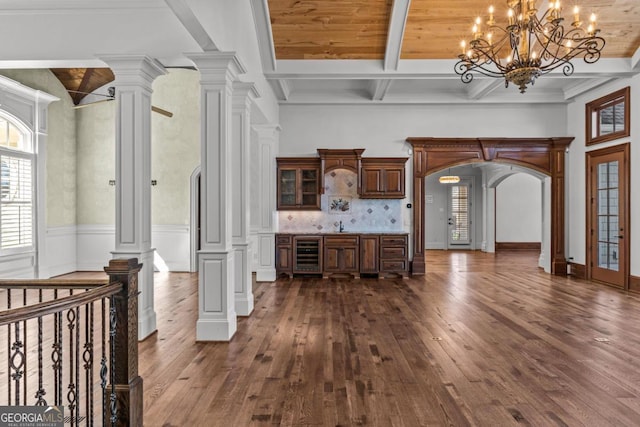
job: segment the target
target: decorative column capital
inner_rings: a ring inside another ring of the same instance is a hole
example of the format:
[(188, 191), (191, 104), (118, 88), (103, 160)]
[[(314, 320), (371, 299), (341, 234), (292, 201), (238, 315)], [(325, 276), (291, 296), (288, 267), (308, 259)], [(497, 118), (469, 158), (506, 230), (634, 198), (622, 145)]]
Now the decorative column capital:
[(117, 84), (122, 85), (132, 85), (150, 87), (153, 82), (158, 76), (166, 74), (166, 70), (160, 62), (145, 55), (103, 55), (99, 58), (106, 63), (111, 68), (115, 75), (117, 80)]
[(246, 68), (239, 59), (235, 52), (205, 52), (203, 53), (187, 53), (184, 55), (192, 61), (200, 72), (201, 76), (201, 84), (212, 83), (229, 83), (237, 80), (238, 75), (246, 73)]
[(260, 139), (273, 139), (277, 137), (279, 133), (282, 129), (279, 124), (262, 124), (258, 125), (252, 125), (252, 130), (257, 134)]
[(260, 98), (259, 92), (257, 91), (254, 83), (248, 82), (234, 81), (232, 84), (233, 93), (232, 94), (233, 99), (232, 101), (234, 110), (242, 110), (247, 109), (250, 105), (252, 99)]

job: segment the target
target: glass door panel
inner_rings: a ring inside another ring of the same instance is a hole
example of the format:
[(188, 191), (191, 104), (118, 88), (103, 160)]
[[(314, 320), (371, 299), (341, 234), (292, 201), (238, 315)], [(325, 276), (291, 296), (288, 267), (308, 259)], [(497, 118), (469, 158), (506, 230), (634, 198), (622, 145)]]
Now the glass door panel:
[(462, 182), (459, 184), (450, 185), (449, 196), (449, 200), (448, 241), (450, 246), (461, 245), (468, 245), (471, 243), (470, 198), (470, 183), (466, 182)]
[(589, 225), (590, 231), (588, 237), (589, 244), (588, 267), (590, 271), (587, 277), (622, 287), (627, 286), (628, 278), (628, 243), (625, 237), (628, 220), (628, 172), (625, 160), (628, 155), (628, 149), (623, 145), (588, 153), (589, 177), (589, 198), (591, 206), (589, 210)]

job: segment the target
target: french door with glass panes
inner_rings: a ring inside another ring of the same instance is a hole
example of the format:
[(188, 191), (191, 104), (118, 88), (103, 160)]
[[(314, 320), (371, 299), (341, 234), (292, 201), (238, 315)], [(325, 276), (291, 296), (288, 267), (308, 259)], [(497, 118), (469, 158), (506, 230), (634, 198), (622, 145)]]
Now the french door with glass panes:
[(458, 184), (449, 184), (448, 223), (448, 248), (463, 248), (468, 247), (471, 243), (471, 204), (471, 181), (463, 179)]
[(588, 181), (587, 186), (588, 198), (587, 217), (587, 233), (588, 255), (587, 264), (588, 278), (601, 281), (624, 288), (628, 288), (629, 262), (629, 244), (628, 240), (629, 218), (629, 177), (628, 164), (629, 144), (622, 145), (587, 153)]

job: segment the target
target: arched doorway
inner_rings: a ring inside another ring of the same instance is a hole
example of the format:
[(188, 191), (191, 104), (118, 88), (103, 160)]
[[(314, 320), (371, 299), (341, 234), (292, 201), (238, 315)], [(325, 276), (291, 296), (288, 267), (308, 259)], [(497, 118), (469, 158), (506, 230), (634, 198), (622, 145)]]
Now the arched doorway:
[(462, 164), (481, 162), (497, 162), (518, 165), (543, 173), (551, 178), (551, 237), (550, 241), (551, 273), (557, 275), (566, 275), (564, 206), (565, 190), (565, 151), (574, 137), (550, 138), (453, 138), (411, 137), (406, 139), (413, 147), (413, 199), (414, 213), (412, 274), (421, 275), (425, 273), (424, 245), (424, 233), (426, 221), (424, 209), (424, 183), (426, 175), (440, 170)]

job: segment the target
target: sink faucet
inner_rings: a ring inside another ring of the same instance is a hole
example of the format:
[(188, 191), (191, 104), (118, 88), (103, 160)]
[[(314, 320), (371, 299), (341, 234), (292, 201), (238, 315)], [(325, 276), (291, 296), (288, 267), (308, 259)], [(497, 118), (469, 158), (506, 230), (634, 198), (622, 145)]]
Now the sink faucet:
[(344, 230), (344, 226), (341, 220), (339, 223), (339, 231), (341, 234)]

